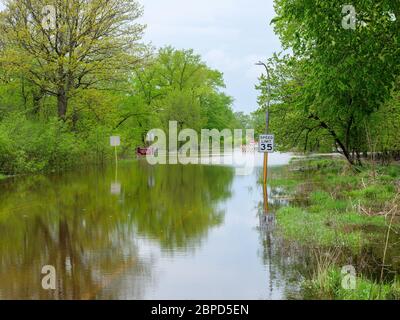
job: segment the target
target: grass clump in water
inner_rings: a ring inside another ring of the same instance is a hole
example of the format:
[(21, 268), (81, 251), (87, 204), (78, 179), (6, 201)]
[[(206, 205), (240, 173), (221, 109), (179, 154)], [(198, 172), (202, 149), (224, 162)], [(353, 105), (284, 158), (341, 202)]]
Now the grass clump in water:
[(323, 157), (325, 156), (319, 156), (317, 157), (297, 158), (293, 159), (290, 163), (294, 170), (299, 172), (316, 171), (320, 173), (325, 173), (340, 172), (346, 164), (345, 161), (339, 158)]
[(369, 241), (367, 234), (364, 234), (359, 228), (349, 229), (345, 227), (355, 215), (349, 215), (339, 218), (329, 212), (319, 213), (306, 211), (299, 208), (289, 208), (280, 209), (277, 214), (278, 223), (283, 234), (287, 237), (303, 244), (314, 245), (333, 246), (337, 245), (349, 247), (355, 250), (359, 249)]
[(284, 236), (300, 242), (304, 244), (330, 246), (344, 246), (356, 250), (360, 248), (371, 240), (370, 234), (362, 231), (364, 226), (374, 227), (377, 229), (385, 227), (385, 219), (381, 216), (371, 216), (361, 215), (356, 212), (350, 210), (351, 206), (348, 201), (341, 199), (334, 199), (331, 195), (326, 192), (321, 191), (311, 192), (310, 199), (310, 206), (306, 208), (290, 207), (281, 208), (277, 213), (277, 219), (280, 229)]
[(326, 269), (321, 269), (315, 277), (311, 280), (306, 281), (303, 286), (307, 297), (312, 298), (326, 299), (343, 300), (400, 300), (400, 282), (398, 278), (392, 283), (385, 283), (379, 284), (374, 281), (361, 277), (355, 277), (355, 289), (346, 289), (342, 283), (344, 279), (340, 269), (333, 266)]
[[(295, 189), (293, 193), (307, 199), (307, 206), (283, 208), (277, 211), (278, 225), (286, 237), (306, 243), (310, 243), (318, 245), (340, 245), (352, 248), (358, 248), (379, 237), (384, 235), (386, 222), (385, 215), (400, 189), (400, 166), (396, 165), (374, 168), (373, 172), (367, 168), (360, 172), (355, 172), (349, 169), (345, 162), (340, 159), (318, 158), (294, 160), (291, 165), (296, 167), (295, 173), (290, 178), (308, 183), (308, 188), (302, 188), (300, 184), (290, 183)], [(303, 171), (297, 169), (301, 167)]]
[(272, 179), (269, 181), (268, 182), (269, 186), (273, 188), (279, 187), (284, 188), (285, 191), (289, 193), (294, 192), (296, 188), (300, 183), (298, 179), (284, 178), (278, 178), (276, 179)]
[[(361, 172), (355, 172), (339, 159), (316, 159), (306, 160), (302, 159), (293, 162), (292, 177), (304, 182), (295, 186), (294, 195), (307, 199), (302, 206), (292, 206), (281, 208), (277, 211), (277, 217), (278, 231), (282, 233), (283, 237), (297, 242), (310, 248), (340, 248), (348, 253), (361, 254), (366, 245), (376, 245), (390, 239), (386, 237), (388, 230), (388, 223), (393, 221), (389, 218), (398, 215), (400, 192), (400, 165), (384, 166), (366, 166)], [(316, 298), (352, 300), (381, 299), (400, 299), (400, 284), (398, 279), (390, 283), (378, 283), (359, 274), (357, 278), (355, 290), (344, 289), (342, 285), (342, 276), (339, 261), (334, 259), (326, 263), (318, 264), (317, 271), (304, 283), (306, 295)]]

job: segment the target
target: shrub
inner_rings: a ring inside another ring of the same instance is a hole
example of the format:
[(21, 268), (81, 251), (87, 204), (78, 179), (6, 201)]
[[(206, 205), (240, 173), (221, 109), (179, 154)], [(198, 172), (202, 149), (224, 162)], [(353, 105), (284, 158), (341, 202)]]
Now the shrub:
[(33, 173), (43, 171), (53, 171), (64, 170), (69, 168), (84, 161), (97, 160), (99, 153), (104, 158), (107, 151), (105, 147), (107, 141), (106, 132), (97, 128), (94, 132), (90, 132), (84, 135), (71, 132), (67, 124), (54, 118), (46, 122), (29, 120), (24, 117), (14, 115), (4, 119), (0, 124), (0, 173), (5, 174), (10, 174)]

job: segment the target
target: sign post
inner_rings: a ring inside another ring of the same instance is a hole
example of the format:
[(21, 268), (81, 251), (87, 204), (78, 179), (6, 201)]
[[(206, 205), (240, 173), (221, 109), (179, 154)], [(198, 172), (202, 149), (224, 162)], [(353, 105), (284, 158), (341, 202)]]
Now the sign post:
[(274, 135), (269, 134), (259, 135), (259, 151), (260, 153), (264, 153), (264, 172), (263, 170), (264, 175), (263, 179), (264, 185), (265, 187), (267, 185), (268, 165), (268, 157), (269, 153), (274, 153), (275, 145), (275, 139)]
[(116, 168), (118, 163), (117, 147), (120, 146), (120, 136), (111, 136), (110, 139), (110, 144), (113, 148), (114, 147), (115, 152), (115, 156)]
[[(266, 64), (261, 61), (255, 64), (264, 67), (266, 71), (267, 75), (268, 96), (266, 108), (266, 128), (265, 135), (259, 137), (260, 143), (259, 151), (264, 153), (264, 182), (263, 186), (264, 190), (264, 199), (265, 213), (268, 214), (268, 196), (267, 187), (268, 165), (268, 157), (269, 153), (273, 153), (274, 149), (274, 135), (268, 135), (269, 131), (269, 123), (270, 121), (269, 112), (271, 100), (271, 81), (270, 70), (267, 64)], [(261, 141), (263, 136), (264, 138), (268, 138), (267, 136), (272, 136), (272, 146), (271, 143), (271, 138), (268, 143), (267, 139), (262, 144)]]
[(268, 157), (269, 153), (273, 153), (275, 148), (275, 139), (274, 135), (269, 134), (259, 135), (259, 151), (260, 153), (264, 153), (264, 172), (263, 179), (264, 185), (263, 183), (264, 195), (264, 208), (265, 212), (268, 212), (268, 198), (267, 187), (268, 165)]

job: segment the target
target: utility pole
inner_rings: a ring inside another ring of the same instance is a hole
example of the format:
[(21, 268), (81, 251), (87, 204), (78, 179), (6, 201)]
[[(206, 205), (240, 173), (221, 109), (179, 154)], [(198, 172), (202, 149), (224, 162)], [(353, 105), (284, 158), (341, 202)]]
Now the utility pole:
[[(264, 202), (264, 208), (265, 214), (267, 214), (269, 210), (268, 205), (268, 192), (267, 188), (268, 170), (268, 160), (269, 154), (264, 152), (263, 178), (263, 182)], [(259, 62), (255, 64), (259, 66), (264, 66), (265, 69), (267, 73), (267, 77), (268, 95), (266, 113), (266, 129), (265, 134), (269, 134), (269, 110), (270, 106), (271, 94), (270, 72), (268, 66), (264, 63), (260, 61)]]
[[(268, 66), (264, 63), (260, 61), (261, 62), (256, 63), (256, 65), (265, 67), (267, 74), (268, 96), (266, 112), (266, 134), (269, 134), (269, 113), (271, 94), (270, 74), (270, 72)], [(268, 153), (264, 153), (264, 183), (265, 187), (267, 185), (268, 169)]]

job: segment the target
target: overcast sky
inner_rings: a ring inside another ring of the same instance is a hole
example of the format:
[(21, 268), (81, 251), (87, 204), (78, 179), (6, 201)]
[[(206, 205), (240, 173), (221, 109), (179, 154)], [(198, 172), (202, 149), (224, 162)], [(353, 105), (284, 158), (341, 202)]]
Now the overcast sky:
[(273, 0), (139, 0), (144, 6), (144, 16), (142, 20), (147, 26), (145, 41), (150, 42), (156, 47), (171, 45), (177, 48), (193, 48), (197, 54), (201, 54), (205, 62), (210, 66), (223, 72), (227, 87), (226, 92), (235, 98), (234, 111), (244, 111), (248, 113), (257, 109), (257, 92), (254, 88), (258, 77), (262, 71), (262, 67), (253, 65), (260, 60), (266, 60), (272, 53), (281, 51), (279, 39), (275, 35), (270, 22), (274, 16)]

